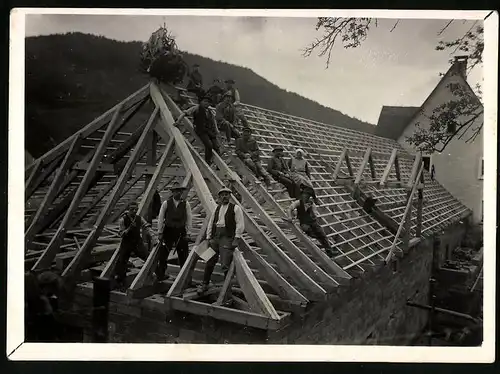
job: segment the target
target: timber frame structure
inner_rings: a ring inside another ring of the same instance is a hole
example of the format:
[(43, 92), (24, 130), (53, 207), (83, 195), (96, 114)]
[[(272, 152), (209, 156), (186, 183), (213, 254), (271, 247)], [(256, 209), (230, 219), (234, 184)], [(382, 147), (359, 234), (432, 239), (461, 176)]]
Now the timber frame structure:
[[(222, 154), (214, 154), (215, 167), (207, 165), (202, 156), (203, 148), (188, 117), (177, 128), (173, 123), (182, 111), (173, 98), (181, 96), (191, 104), (196, 102), (184, 90), (151, 82), (112, 108), (27, 167), (25, 186), (25, 269), (39, 272), (50, 269), (59, 273), (68, 287), (92, 293), (92, 277), (112, 279), (120, 248), (117, 221), (132, 200), (139, 203), (138, 214), (152, 220), (156, 232), (156, 218), (150, 216), (149, 207), (156, 189), (165, 200), (173, 183), (180, 183), (187, 187), (186, 196), (193, 210), (193, 236), (188, 259), (181, 269), (174, 256), (170, 257), (167, 273), (174, 278), (155, 284), (152, 277), (159, 247), (151, 248), (147, 261), (133, 260), (135, 266), (127, 272), (126, 291), (113, 290), (111, 297), (123, 303), (139, 303), (153, 310), (175, 310), (266, 330), (278, 330), (291, 323), (293, 315), (301, 315), (311, 304), (320, 303), (354, 279), (402, 256), (422, 238), (469, 215), (470, 211), (423, 171), (422, 155), (410, 156), (395, 141), (247, 105), (241, 107), (260, 146), (262, 161), (269, 159), (273, 146), (280, 145), (290, 154), (300, 147), (306, 151), (320, 204), (318, 210), (321, 224), (339, 252), (335, 258), (329, 258), (314, 239), (307, 237), (297, 225), (282, 219), (288, 206), (292, 202), (281, 185), (274, 183), (267, 189), (227, 147)], [(244, 209), (245, 232), (225, 280), (217, 264), (212, 278), (213, 286), (201, 296), (189, 284), (202, 281), (203, 263), (193, 248), (201, 243), (206, 231), (207, 221), (216, 206), (216, 192), (227, 182), (242, 199), (231, 198)], [(368, 196), (377, 201), (373, 209), (365, 209)]]

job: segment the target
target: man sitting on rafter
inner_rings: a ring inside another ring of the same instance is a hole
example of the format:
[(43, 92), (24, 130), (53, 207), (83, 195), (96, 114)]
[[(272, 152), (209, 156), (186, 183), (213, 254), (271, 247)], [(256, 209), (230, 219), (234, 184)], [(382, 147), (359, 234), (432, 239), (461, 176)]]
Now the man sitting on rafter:
[(251, 169), (256, 176), (263, 179), (267, 186), (269, 186), (271, 182), (270, 178), (268, 174), (264, 169), (261, 164), (260, 157), (260, 152), (258, 144), (256, 140), (252, 136), (252, 129), (246, 126), (243, 130), (243, 136), (236, 141), (236, 155), (244, 162), (247, 167)]

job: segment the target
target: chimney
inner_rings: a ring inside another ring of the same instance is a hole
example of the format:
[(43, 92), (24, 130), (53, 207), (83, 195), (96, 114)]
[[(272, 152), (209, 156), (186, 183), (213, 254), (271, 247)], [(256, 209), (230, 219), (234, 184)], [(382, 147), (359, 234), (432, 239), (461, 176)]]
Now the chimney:
[(467, 68), (467, 64), (468, 56), (464, 55), (462, 56), (455, 56), (454, 63), (455, 68), (457, 72), (465, 78), (466, 78)]

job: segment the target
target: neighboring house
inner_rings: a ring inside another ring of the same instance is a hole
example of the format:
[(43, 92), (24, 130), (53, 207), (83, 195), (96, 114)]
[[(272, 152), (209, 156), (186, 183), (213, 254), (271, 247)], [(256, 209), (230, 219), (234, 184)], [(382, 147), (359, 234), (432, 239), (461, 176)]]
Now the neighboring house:
[[(484, 115), (480, 115), (462, 139), (454, 138), (449, 142), (443, 152), (435, 152), (431, 154), (424, 154), (424, 166), (429, 172), (433, 164), (435, 168), (435, 179), (445, 187), (450, 193), (473, 211), (473, 218), (475, 222), (482, 221), (483, 209), (483, 175), (484, 171), (483, 152), (483, 131), (478, 135), (474, 142), (466, 143), (473, 129), (482, 123)], [(429, 125), (428, 116), (441, 105), (452, 100), (453, 95), (449, 87), (450, 83), (460, 85), (470, 92), (474, 92), (466, 81), (467, 57), (456, 57), (454, 63), (420, 107), (383, 107), (379, 119), (375, 134), (381, 136), (397, 140), (399, 144), (409, 152), (414, 154), (416, 150), (405, 140), (415, 132), (417, 122), (422, 129)], [(455, 132), (455, 128), (449, 128), (450, 135)], [(461, 123), (461, 119), (457, 117), (457, 122)]]

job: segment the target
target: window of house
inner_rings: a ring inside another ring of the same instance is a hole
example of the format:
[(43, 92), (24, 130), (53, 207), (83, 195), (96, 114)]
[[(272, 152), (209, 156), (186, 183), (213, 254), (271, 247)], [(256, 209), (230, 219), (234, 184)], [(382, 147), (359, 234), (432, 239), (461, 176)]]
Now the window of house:
[(478, 179), (481, 179), (481, 181), (484, 177), (484, 157), (481, 157), (479, 161), (478, 174)]
[(424, 165), (424, 169), (428, 172), (430, 172), (431, 164), (431, 157), (429, 156), (423, 156), (422, 159)]

